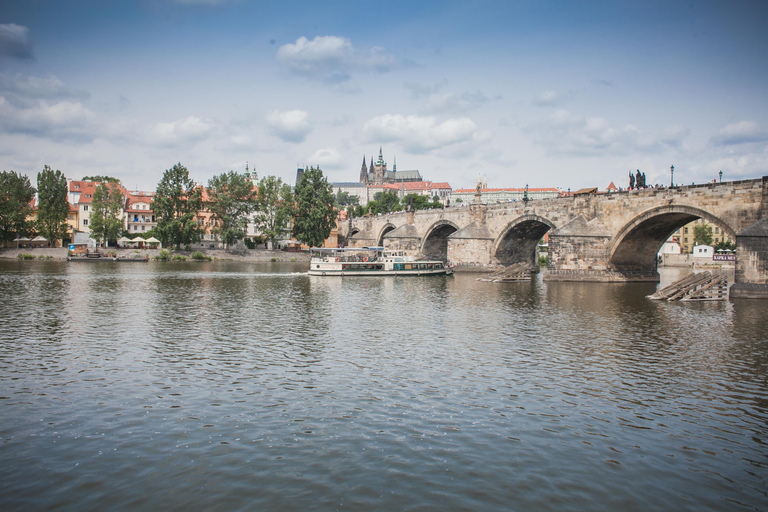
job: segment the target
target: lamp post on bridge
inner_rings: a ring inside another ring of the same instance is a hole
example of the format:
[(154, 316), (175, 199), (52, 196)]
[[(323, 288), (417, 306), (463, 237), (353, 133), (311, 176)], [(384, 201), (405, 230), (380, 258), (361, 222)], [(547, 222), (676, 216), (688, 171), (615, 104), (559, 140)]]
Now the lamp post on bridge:
[(719, 172), (720, 184), (722, 184), (723, 171), (721, 169)]
[(670, 188), (674, 187), (674, 181), (673, 177), (674, 171), (674, 167), (675, 166), (671, 165), (670, 170)]

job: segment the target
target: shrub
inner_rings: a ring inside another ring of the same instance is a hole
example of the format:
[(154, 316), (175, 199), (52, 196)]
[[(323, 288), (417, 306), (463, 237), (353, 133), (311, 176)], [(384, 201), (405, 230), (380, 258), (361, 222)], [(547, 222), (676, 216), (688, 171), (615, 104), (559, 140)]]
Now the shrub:
[(190, 255), (190, 259), (200, 261), (211, 261), (211, 257), (204, 254), (200, 251), (195, 251)]
[(163, 248), (155, 258), (156, 260), (163, 261), (167, 261), (169, 260), (171, 256), (170, 252), (164, 249)]
[(190, 245), (186, 245), (185, 248), (186, 251), (191, 251), (191, 247)]
[(539, 266), (547, 266), (548, 264), (548, 257), (544, 255), (540, 255), (538, 258), (538, 262)]
[(187, 259), (187, 257), (182, 255), (175, 255), (173, 258), (174, 261), (186, 261)]
[(34, 255), (27, 253), (21, 253), (17, 255), (17, 259), (30, 260), (35, 259)]
[(269, 260), (272, 262), (276, 262), (278, 261), (277, 258), (273, 257)]

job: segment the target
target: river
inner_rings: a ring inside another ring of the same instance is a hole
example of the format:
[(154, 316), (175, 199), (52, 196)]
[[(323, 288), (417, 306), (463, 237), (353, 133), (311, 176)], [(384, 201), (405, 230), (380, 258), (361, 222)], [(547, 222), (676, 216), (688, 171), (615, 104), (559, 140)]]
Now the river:
[[(544, 283), (540, 275), (531, 282), (498, 284), (476, 281), (476, 274), (423, 278), (309, 278), (301, 265), (286, 263), (89, 263), (0, 261), (0, 507), (4, 510), (259, 510), (292, 511), (361, 510), (625, 510), (768, 510), (768, 309), (766, 301), (674, 303), (648, 301), (657, 284)], [(662, 270), (663, 285), (679, 277), (679, 269)]]

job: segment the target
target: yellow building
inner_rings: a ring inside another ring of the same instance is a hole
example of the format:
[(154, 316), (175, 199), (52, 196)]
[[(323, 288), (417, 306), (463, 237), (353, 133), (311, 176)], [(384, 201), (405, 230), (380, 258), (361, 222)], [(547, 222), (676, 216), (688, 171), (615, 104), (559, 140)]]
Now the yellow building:
[(717, 244), (724, 240), (728, 242), (734, 242), (731, 238), (725, 234), (722, 228), (701, 218), (687, 224), (673, 233), (669, 241), (677, 240), (681, 246), (684, 253), (691, 253), (695, 244), (694, 241), (694, 231), (696, 226), (703, 224), (707, 225), (711, 228), (713, 237), (712, 241), (712, 245)]

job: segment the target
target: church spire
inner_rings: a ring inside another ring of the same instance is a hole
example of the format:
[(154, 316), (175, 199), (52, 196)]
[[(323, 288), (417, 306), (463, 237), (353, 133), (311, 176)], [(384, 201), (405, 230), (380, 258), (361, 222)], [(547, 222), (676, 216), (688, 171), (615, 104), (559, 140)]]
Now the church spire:
[(360, 173), (360, 177), (359, 182), (365, 184), (369, 183), (368, 182), (368, 170), (366, 167), (365, 157), (363, 154), (363, 159)]

